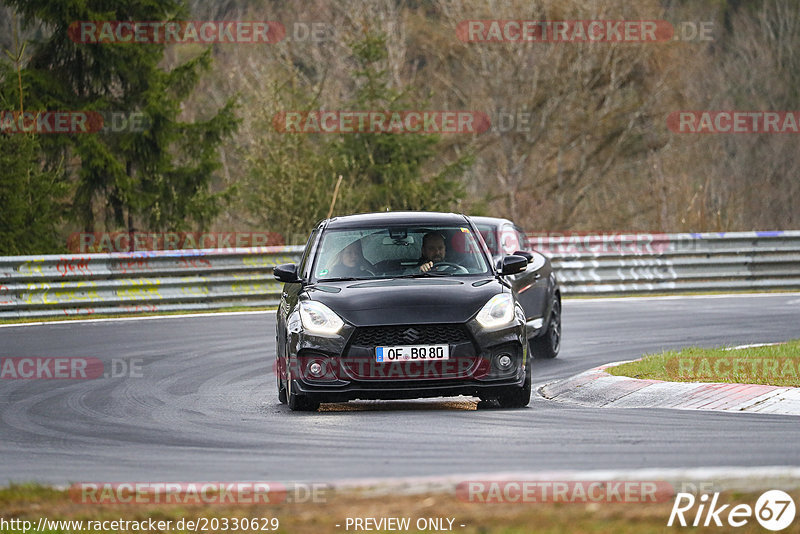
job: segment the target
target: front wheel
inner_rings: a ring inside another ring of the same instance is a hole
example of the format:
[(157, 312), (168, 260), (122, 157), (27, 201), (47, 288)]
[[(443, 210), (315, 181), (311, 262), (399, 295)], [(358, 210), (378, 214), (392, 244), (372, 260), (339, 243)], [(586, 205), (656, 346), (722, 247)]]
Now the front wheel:
[(501, 408), (524, 408), (530, 403), (532, 386), (532, 370), (530, 354), (525, 365), (525, 381), (521, 387), (514, 387), (514, 389), (499, 396), (497, 400)]
[(559, 353), (561, 341), (561, 304), (559, 298), (555, 297), (553, 303), (547, 330), (542, 335), (530, 340), (530, 345), (531, 351), (537, 358), (550, 359), (555, 358)]
[(286, 393), (287, 395), (287, 403), (291, 411), (316, 411), (321, 403), (312, 401), (308, 396), (299, 393), (293, 385), (294, 381), (291, 377), (291, 373), (289, 373), (286, 383), (287, 383)]

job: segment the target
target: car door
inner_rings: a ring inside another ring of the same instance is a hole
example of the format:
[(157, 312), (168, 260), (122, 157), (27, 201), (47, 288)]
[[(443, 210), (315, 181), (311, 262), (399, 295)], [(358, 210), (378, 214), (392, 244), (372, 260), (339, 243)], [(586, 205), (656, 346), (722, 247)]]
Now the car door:
[[(294, 312), (298, 305), (300, 291), (302, 290), (303, 286), (302, 282), (286, 283), (283, 285), (280, 305), (277, 315), (277, 336), (276, 341), (279, 347), (287, 348), (287, 324), (289, 316)], [(297, 267), (297, 273), (301, 280), (307, 280), (310, 276), (310, 271), (313, 261), (312, 255), (322, 227), (320, 226), (313, 231), (308, 240), (301, 260)], [(286, 356), (285, 351), (282, 356)]]
[(531, 289), (531, 296), (529, 297), (531, 310), (536, 310), (535, 316), (546, 317), (548, 313), (553, 291), (553, 285), (551, 282), (552, 266), (549, 260), (542, 254), (534, 250), (530, 245), (529, 241), (522, 230), (517, 227), (515, 227), (520, 237), (520, 241), (523, 245), (523, 250), (528, 251), (532, 254), (532, 259), (529, 263), (527, 270), (535, 273), (534, 280), (534, 285)]
[[(528, 268), (524, 271), (508, 278), (512, 285), (513, 290), (517, 293), (518, 299), (525, 312), (526, 320), (529, 321), (536, 317), (536, 308), (533, 307), (534, 301), (533, 289), (535, 284), (535, 274), (530, 268), (530, 262)], [(523, 250), (523, 244), (520, 240), (520, 235), (511, 223), (502, 223), (498, 230), (497, 240), (499, 251), (502, 257), (512, 254), (517, 251)]]
[(517, 292), (520, 303), (524, 309), (527, 322), (545, 315), (548, 302), (548, 283), (550, 272), (549, 263), (543, 255), (530, 249), (527, 238), (522, 230), (515, 225), (506, 224), (501, 228), (500, 237), (500, 245), (504, 254), (512, 254), (517, 251), (528, 251), (532, 256), (525, 271), (514, 276), (512, 284)]

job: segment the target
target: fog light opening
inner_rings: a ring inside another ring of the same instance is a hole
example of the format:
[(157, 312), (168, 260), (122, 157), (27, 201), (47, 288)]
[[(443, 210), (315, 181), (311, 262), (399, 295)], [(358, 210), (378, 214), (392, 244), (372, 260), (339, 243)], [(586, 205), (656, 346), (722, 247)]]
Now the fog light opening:
[(513, 361), (509, 354), (504, 353), (497, 356), (496, 359), (497, 365), (499, 369), (505, 371), (510, 369), (512, 365)]
[(312, 361), (309, 366), (309, 373), (312, 377), (319, 378), (324, 375), (324, 369), (321, 363), (317, 361)]

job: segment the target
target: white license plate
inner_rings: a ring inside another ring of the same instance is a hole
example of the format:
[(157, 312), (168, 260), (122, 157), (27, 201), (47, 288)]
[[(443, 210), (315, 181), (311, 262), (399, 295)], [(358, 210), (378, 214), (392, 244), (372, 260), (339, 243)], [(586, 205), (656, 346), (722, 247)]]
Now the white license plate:
[(386, 363), (386, 362), (407, 361), (424, 361), (449, 360), (449, 345), (445, 344), (443, 345), (417, 345), (382, 347), (376, 347), (376, 361)]

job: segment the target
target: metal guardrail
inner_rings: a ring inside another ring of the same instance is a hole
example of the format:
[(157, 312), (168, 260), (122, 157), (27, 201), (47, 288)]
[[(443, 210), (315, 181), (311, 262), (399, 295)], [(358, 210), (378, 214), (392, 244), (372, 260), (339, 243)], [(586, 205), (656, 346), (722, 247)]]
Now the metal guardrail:
[[(203, 310), (233, 307), (259, 307), (278, 305), (281, 285), (272, 277), (272, 267), (277, 264), (299, 261), (301, 246), (95, 254), (0, 257), (0, 319), (92, 314)], [(772, 290), (800, 289), (800, 231), (780, 231), (715, 234), (643, 234), (595, 236), (531, 236), (533, 246), (550, 257), (565, 295), (639, 294), (696, 291)]]
[(215, 249), (92, 254), (0, 257), (0, 319), (12, 318), (147, 312), (207, 310), (239, 306), (254, 307), (277, 305), (280, 295), (280, 285), (272, 275), (272, 267), (277, 264), (297, 261), (303, 247), (263, 247), (219, 250)]
[(552, 260), (564, 294), (631, 294), (700, 291), (771, 290), (800, 289), (800, 231), (773, 231), (767, 232), (705, 233), (693, 234), (635, 234), (628, 236), (594, 236), (534, 238), (533, 243)]

